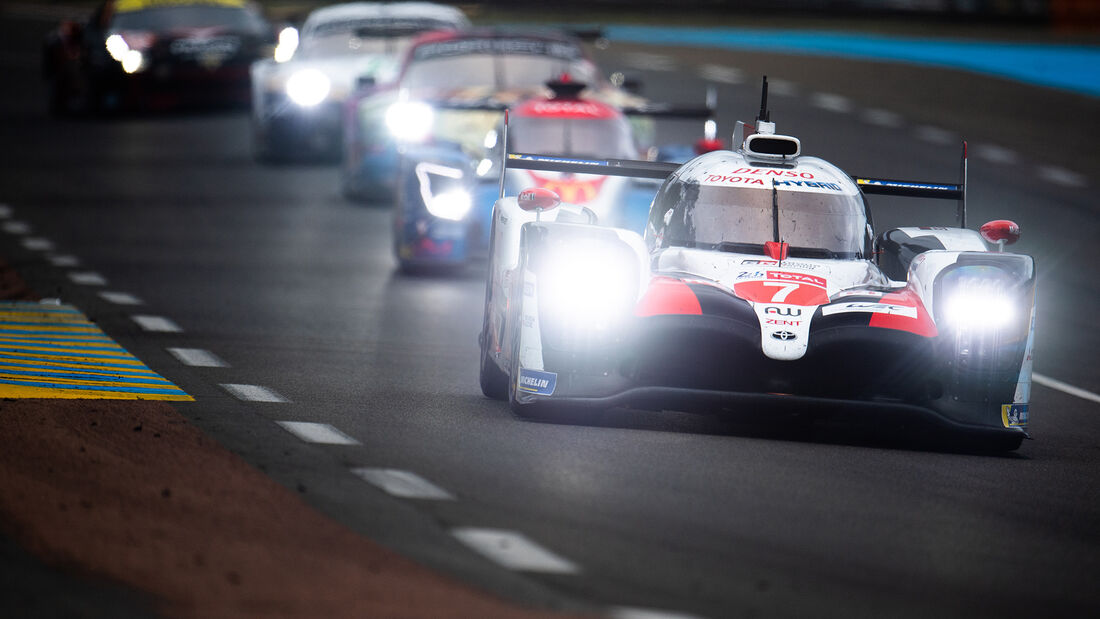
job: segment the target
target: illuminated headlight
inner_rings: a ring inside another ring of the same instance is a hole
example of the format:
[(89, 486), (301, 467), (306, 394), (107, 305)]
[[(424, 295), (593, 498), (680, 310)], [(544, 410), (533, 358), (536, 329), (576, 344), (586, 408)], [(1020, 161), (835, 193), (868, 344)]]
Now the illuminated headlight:
[(123, 62), (124, 55), (131, 49), (121, 35), (117, 34), (113, 34), (108, 36), (105, 42), (106, 49), (113, 59), (119, 62)]
[(121, 61), (122, 68), (126, 73), (131, 74), (138, 72), (145, 66), (145, 60), (143, 55), (140, 51), (134, 50), (129, 50), (123, 54)]
[(944, 316), (947, 322), (954, 326), (981, 329), (1002, 327), (1010, 323), (1016, 315), (1013, 300), (1005, 295), (990, 291), (971, 290), (956, 290), (944, 302)]
[(428, 211), (433, 215), (442, 219), (457, 220), (463, 219), (469, 211), (472, 205), (472, 201), (469, 193), (461, 189), (453, 189), (431, 197), (426, 204)]
[(947, 272), (943, 279), (941, 291), (943, 297), (940, 306), (942, 317), (948, 324), (957, 327), (980, 330), (1001, 328), (1009, 324), (1016, 318), (1014, 296), (1009, 293), (1011, 286), (1000, 269), (986, 265), (969, 265)]
[(572, 328), (604, 328), (628, 313), (636, 301), (638, 272), (631, 255), (623, 247), (584, 242), (561, 246), (549, 255), (544, 268), (540, 273), (539, 286), (540, 303), (546, 303), (550, 312)]
[(385, 123), (391, 134), (399, 141), (416, 143), (424, 141), (430, 134), (434, 117), (434, 112), (431, 106), (422, 102), (413, 102), (401, 101), (391, 105), (387, 110), (385, 116)]
[(293, 27), (286, 27), (278, 34), (278, 42), (274, 51), (274, 60), (279, 63), (286, 62), (292, 58), (299, 44), (299, 32)]
[(426, 162), (421, 162), (416, 165), (415, 170), (420, 188), (421, 197), (425, 206), (431, 215), (443, 219), (458, 221), (464, 218), (472, 206), (472, 198), (461, 184), (464, 174), (462, 169)]
[(311, 107), (319, 104), (329, 95), (331, 88), (331, 82), (325, 74), (316, 69), (305, 69), (291, 75), (286, 84), (286, 91), (289, 98), (295, 103), (304, 107)]

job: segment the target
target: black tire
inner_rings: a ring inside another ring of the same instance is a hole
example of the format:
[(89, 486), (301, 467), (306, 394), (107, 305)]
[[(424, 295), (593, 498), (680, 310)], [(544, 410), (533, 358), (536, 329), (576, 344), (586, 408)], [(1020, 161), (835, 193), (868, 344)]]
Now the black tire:
[(482, 392), (487, 397), (497, 400), (504, 400), (508, 398), (508, 385), (509, 379), (507, 374), (499, 368), (489, 355), (488, 316), (488, 308), (486, 308), (486, 319), (483, 324), (483, 329), (480, 338), (480, 366), (479, 379)]

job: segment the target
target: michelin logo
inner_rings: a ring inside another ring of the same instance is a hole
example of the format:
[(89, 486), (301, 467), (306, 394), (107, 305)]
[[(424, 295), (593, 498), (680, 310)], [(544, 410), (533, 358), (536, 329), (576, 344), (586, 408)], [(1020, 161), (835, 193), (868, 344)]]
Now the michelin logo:
[(1015, 403), (1011, 404), (1002, 404), (1002, 419), (1003, 425), (1007, 428), (1017, 427), (1026, 429), (1028, 424), (1028, 412), (1029, 405), (1026, 403)]
[(525, 369), (521, 369), (518, 381), (518, 389), (523, 392), (547, 396), (552, 395), (556, 386), (556, 381), (557, 377), (556, 373)]

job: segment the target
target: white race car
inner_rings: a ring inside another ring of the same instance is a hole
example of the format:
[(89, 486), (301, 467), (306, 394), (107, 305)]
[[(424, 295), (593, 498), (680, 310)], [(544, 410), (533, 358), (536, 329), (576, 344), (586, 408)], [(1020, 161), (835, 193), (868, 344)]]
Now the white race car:
[(280, 33), (275, 57), (254, 63), (251, 68), (254, 151), (257, 159), (339, 157), (342, 152), (342, 103), (359, 85), (386, 82), (395, 79), (399, 60), (413, 38), (422, 32), (465, 28), (470, 25), (464, 14), (456, 8), (427, 2), (401, 2), (397, 3), (354, 2), (318, 8), (309, 14), (299, 34), (291, 27)]
[[(1035, 271), (1032, 257), (1002, 251), (1020, 235), (1016, 224), (1002, 220), (986, 223), (979, 232), (965, 228), (965, 145), (963, 179), (956, 185), (853, 178), (825, 160), (802, 155), (798, 138), (774, 134), (774, 124), (760, 119), (748, 137), (739, 122), (735, 151), (712, 151), (680, 165), (627, 161), (600, 161), (508, 154), (507, 167), (666, 178), (652, 205), (645, 234), (594, 225), (595, 213), (563, 202), (546, 188), (533, 188), (495, 203), (480, 362), (481, 387), (487, 396), (507, 399), (518, 416), (584, 416), (590, 411), (616, 407), (774, 415), (787, 410), (802, 416), (870, 417), (874, 425), (892, 418), (918, 422), (905, 428), (945, 429), (992, 449), (1016, 449), (1027, 435), (1034, 323)], [(959, 228), (898, 228), (874, 236), (866, 193), (959, 199)]]

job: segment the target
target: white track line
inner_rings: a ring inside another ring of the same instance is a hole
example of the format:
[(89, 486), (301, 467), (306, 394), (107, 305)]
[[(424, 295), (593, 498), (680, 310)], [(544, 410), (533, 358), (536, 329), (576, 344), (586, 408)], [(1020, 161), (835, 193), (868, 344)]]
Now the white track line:
[(309, 422), (285, 421), (277, 421), (276, 423), (303, 441), (317, 444), (340, 445), (359, 445), (358, 441), (328, 424)]
[(715, 82), (727, 84), (742, 84), (745, 80), (745, 73), (738, 68), (721, 65), (709, 64), (703, 64), (697, 71), (698, 75), (704, 79)]
[(1041, 179), (1051, 182), (1070, 187), (1079, 188), (1085, 187), (1087, 183), (1085, 177), (1080, 174), (1055, 166), (1049, 166), (1045, 165), (1038, 168), (1038, 173)]
[(1038, 373), (1033, 373), (1032, 378), (1034, 382), (1046, 387), (1083, 399), (1098, 403), (1100, 403), (1100, 395), (1088, 391)]
[(781, 96), (795, 96), (798, 92), (798, 86), (793, 82), (781, 79), (770, 79), (768, 82), (768, 93)]
[(575, 574), (580, 569), (573, 563), (549, 551), (517, 532), (505, 530), (465, 527), (453, 529), (450, 533), (461, 542), (480, 554), (506, 568), (523, 571), (564, 574)]
[(829, 111), (837, 113), (850, 113), (853, 109), (853, 105), (850, 99), (843, 96), (831, 93), (824, 93), (818, 92), (812, 94), (810, 98), (811, 105)]
[(896, 128), (901, 126), (903, 122), (902, 117), (898, 114), (887, 110), (879, 109), (866, 109), (862, 115), (862, 119), (868, 123), (877, 126), (891, 128)]
[(55, 266), (60, 267), (74, 267), (79, 266), (79, 260), (76, 256), (68, 255), (55, 255), (48, 258), (49, 262)]
[(992, 144), (974, 144), (973, 149), (975, 156), (984, 159), (993, 163), (1009, 165), (1014, 164), (1019, 162), (1019, 155), (1014, 151), (1007, 148)]
[(610, 619), (701, 619), (700, 616), (678, 612), (653, 609), (630, 607), (615, 607), (608, 610), (607, 615)]
[(129, 293), (112, 291), (101, 291), (98, 296), (111, 303), (119, 305), (142, 305), (143, 301), (139, 298)]
[(132, 315), (131, 319), (145, 331), (165, 333), (180, 333), (183, 331), (181, 327), (166, 317), (150, 315)]
[(29, 237), (31, 238), (26, 238), (22, 241), (22, 245), (27, 249), (34, 251), (51, 251), (55, 248), (53, 242), (47, 239), (38, 237)]
[(16, 235), (24, 235), (30, 233), (31, 230), (30, 225), (22, 221), (9, 221), (3, 224), (2, 228), (5, 232)]
[(351, 469), (352, 473), (391, 495), (402, 498), (430, 500), (454, 500), (454, 496), (445, 490), (412, 472), (396, 469), (363, 467)]
[(288, 400), (272, 390), (261, 386), (245, 384), (220, 384), (221, 387), (240, 400), (247, 401), (275, 403), (287, 403)]
[(625, 55), (625, 60), (627, 64), (637, 69), (659, 71), (673, 71), (676, 67), (675, 60), (671, 57), (666, 55), (646, 52), (633, 52)]
[(69, 275), (70, 280), (78, 285), (97, 286), (102, 286), (108, 283), (104, 277), (98, 273), (94, 272), (71, 272)]
[(190, 348), (179, 348), (171, 347), (166, 350), (184, 364), (193, 367), (228, 367), (227, 363), (211, 352), (202, 349)]
[(946, 130), (937, 127), (929, 126), (921, 126), (916, 128), (915, 133), (918, 139), (935, 144), (949, 144), (956, 141), (954, 134)]

